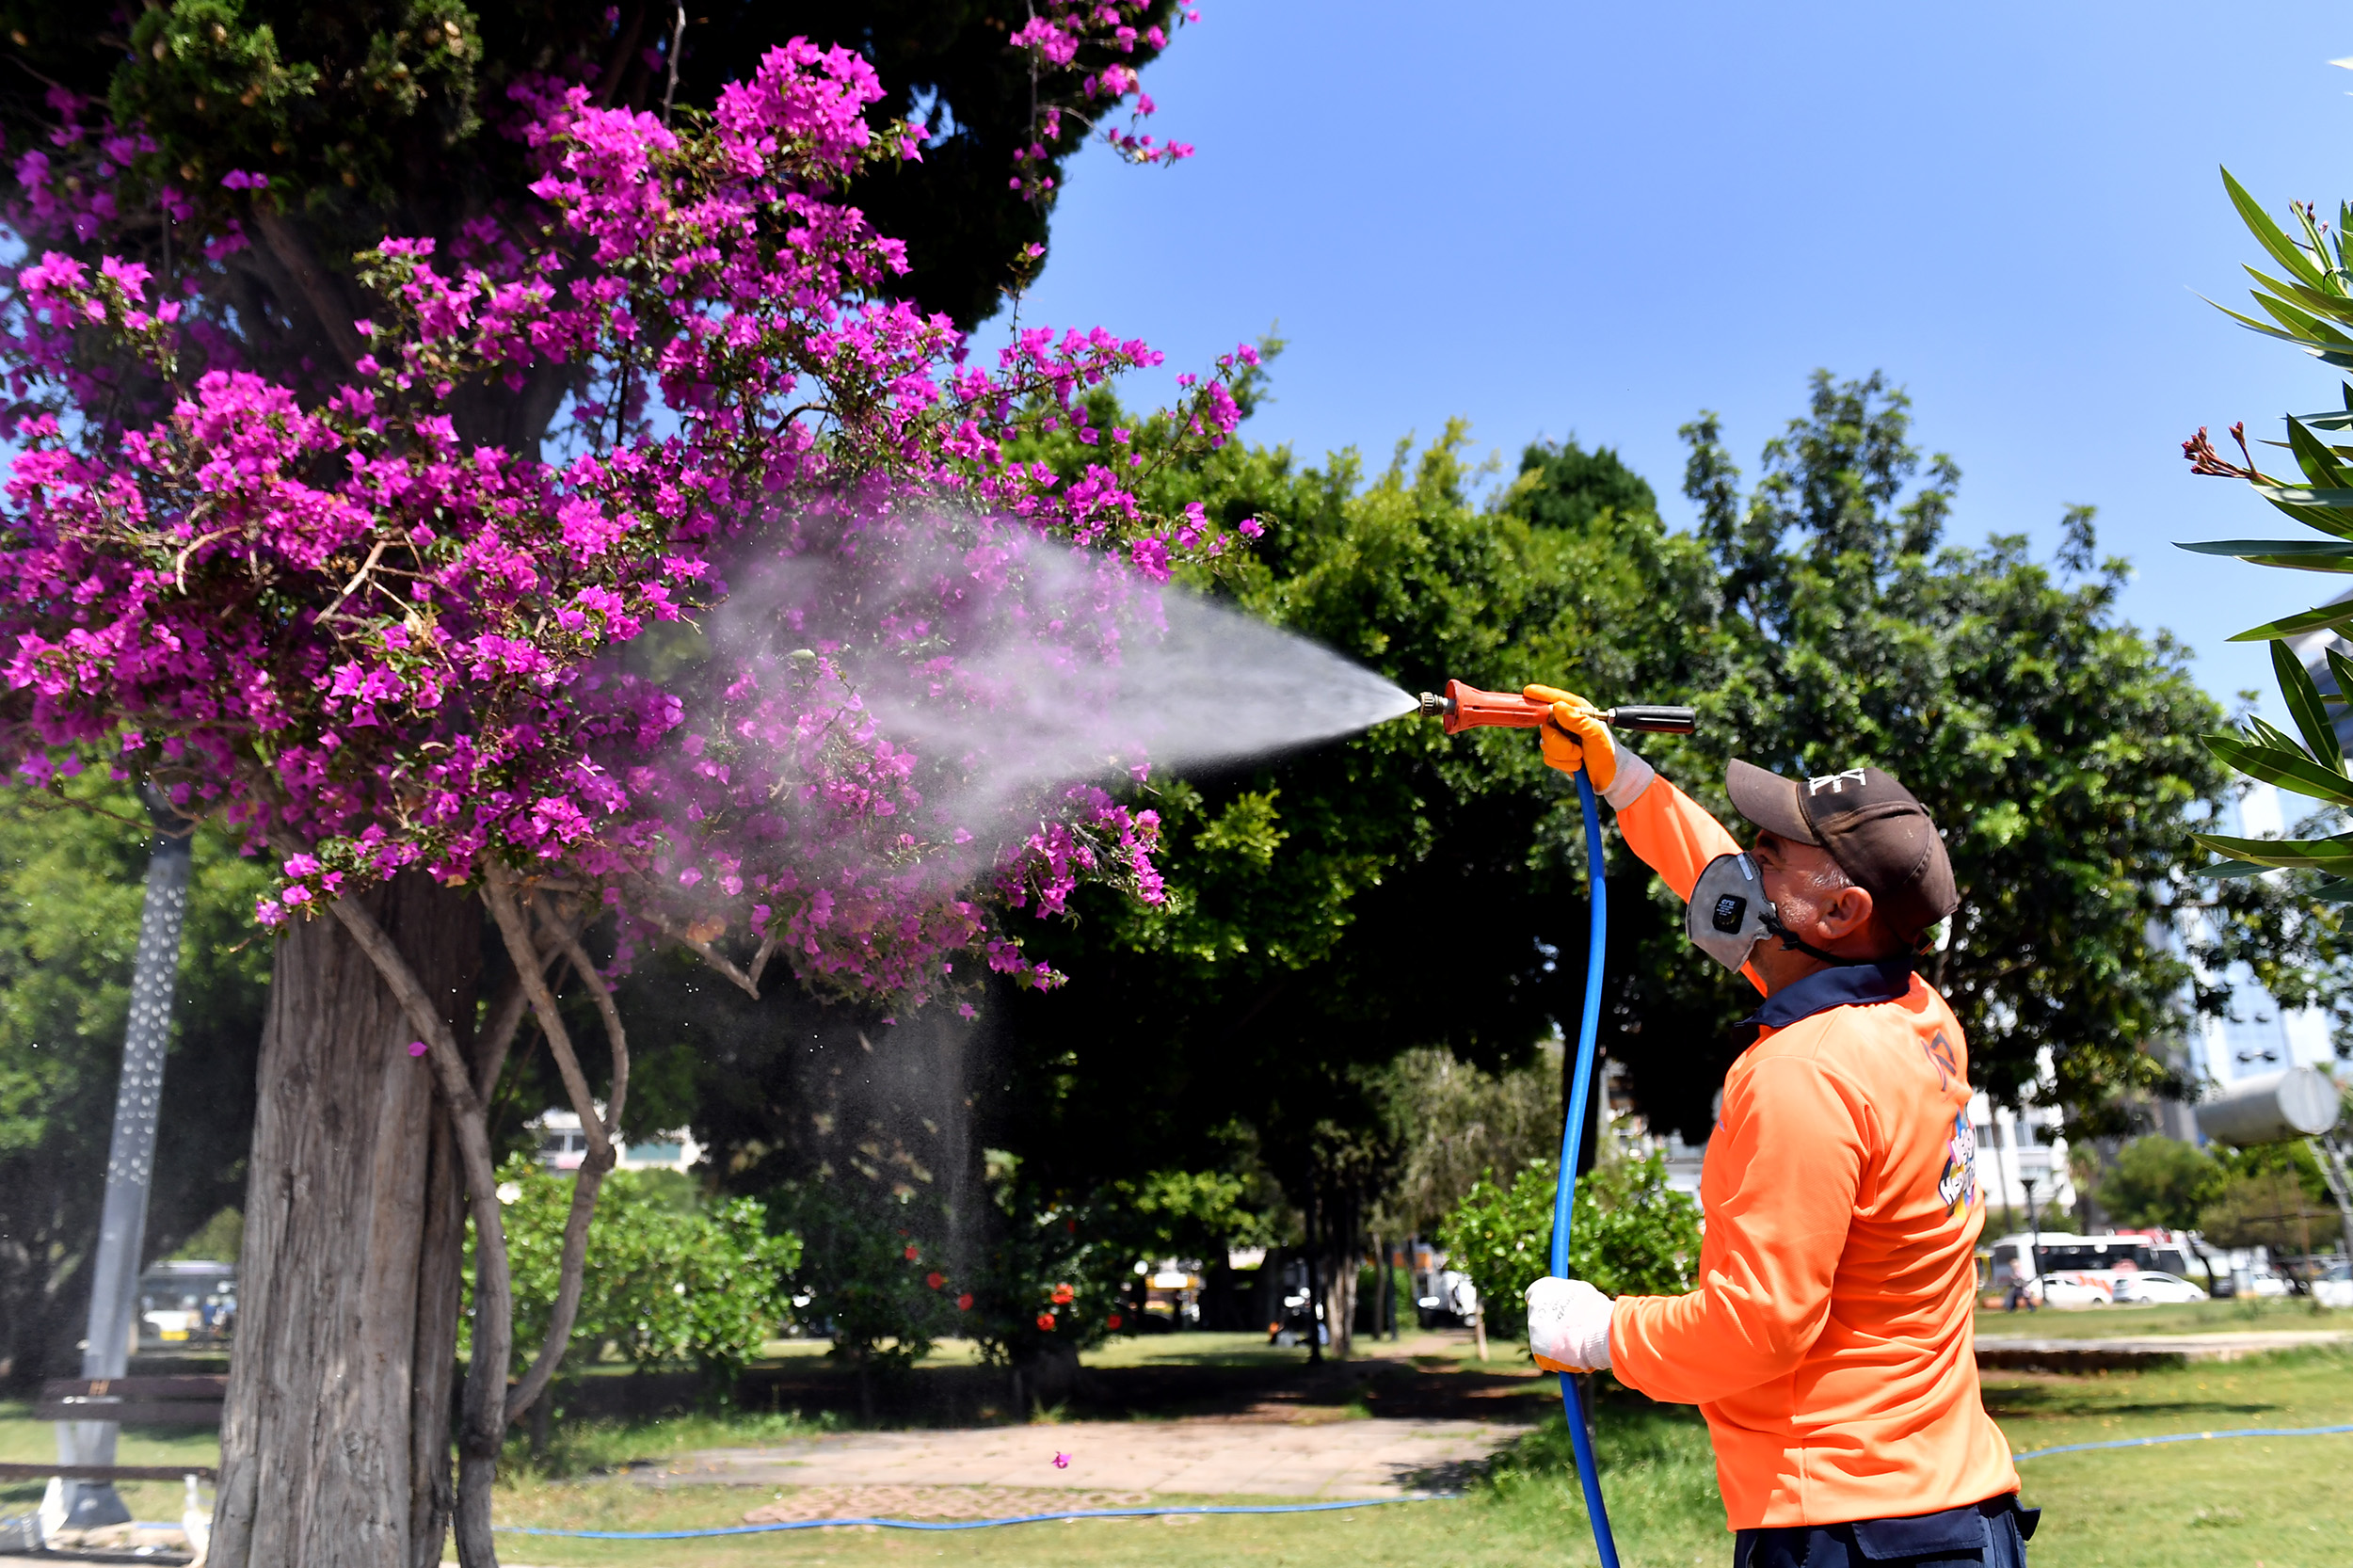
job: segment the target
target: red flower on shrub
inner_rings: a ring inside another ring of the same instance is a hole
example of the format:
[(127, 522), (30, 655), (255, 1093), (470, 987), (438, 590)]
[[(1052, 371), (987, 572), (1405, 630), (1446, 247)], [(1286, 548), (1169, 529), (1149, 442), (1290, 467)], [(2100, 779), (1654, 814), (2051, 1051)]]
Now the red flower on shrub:
[(945, 1283), (945, 1276), (941, 1272), (934, 1272), (926, 1275), (926, 1283), (928, 1287), (936, 1290), (940, 1288)]
[(911, 1242), (904, 1247), (904, 1256), (906, 1261), (917, 1261), (920, 1256), (919, 1247)]
[(1036, 1326), (1040, 1331), (1050, 1332), (1056, 1327), (1056, 1316), (1050, 1312), (1040, 1312), (1035, 1320)]
[(1116, 1331), (1122, 1327), (1123, 1321), (1123, 1317), (1120, 1313), (1114, 1312), (1110, 1314), (1107, 1320), (1107, 1326), (1110, 1330)]
[(974, 1304), (974, 1296), (969, 1292), (963, 1292), (956, 1299), (956, 1304), (959, 1311), (969, 1311)]
[(1050, 1299), (1056, 1305), (1068, 1304), (1075, 1299), (1075, 1288), (1067, 1284), (1058, 1284), (1052, 1289)]

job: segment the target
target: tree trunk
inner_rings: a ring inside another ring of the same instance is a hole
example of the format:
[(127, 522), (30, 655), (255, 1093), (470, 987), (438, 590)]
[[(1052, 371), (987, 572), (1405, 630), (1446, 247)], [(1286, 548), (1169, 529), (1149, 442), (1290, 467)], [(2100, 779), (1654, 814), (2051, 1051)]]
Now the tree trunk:
[[(210, 1562), (220, 1568), (407, 1568), (438, 1562), (449, 1501), (450, 1401), (462, 1222), (456, 1206), (456, 1160), (427, 1064), (408, 1052), (416, 1033), (373, 964), (336, 920), (322, 916), (297, 923), (279, 946), (262, 1046), (260, 1087), (241, 1265), (240, 1320), (222, 1431), (223, 1460)], [(361, 897), (464, 1041), (471, 1042), (481, 934), (480, 904), (413, 872)]]
[(1325, 1306), (1333, 1357), (1345, 1362), (1353, 1356), (1353, 1336), (1359, 1280), (1359, 1262), (1351, 1253), (1336, 1250), (1325, 1284)]
[(411, 1568), (439, 1568), (455, 1500), (451, 1437), (457, 1374), (456, 1342), (462, 1297), (466, 1233), (465, 1185), (456, 1140), (446, 1103), (436, 1102), (426, 1185), (424, 1231), (422, 1244), (411, 1403), (409, 1547), (406, 1558)]

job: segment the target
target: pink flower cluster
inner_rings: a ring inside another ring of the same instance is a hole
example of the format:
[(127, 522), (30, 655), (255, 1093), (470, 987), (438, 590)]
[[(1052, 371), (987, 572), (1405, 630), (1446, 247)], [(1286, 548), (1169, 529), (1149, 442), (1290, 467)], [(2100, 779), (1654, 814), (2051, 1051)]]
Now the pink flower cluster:
[[(1010, 44), (1031, 54), (1038, 85), (1031, 145), (1016, 151), (1016, 168), (1007, 184), (1034, 201), (1048, 198), (1057, 183), (1045, 168), (1063, 139), (1065, 112), (1090, 129), (1133, 99), (1128, 128), (1104, 127), (1103, 139), (1129, 163), (1169, 165), (1194, 155), (1189, 143), (1159, 140), (1137, 128), (1157, 107), (1129, 61), (1140, 42), (1157, 51), (1167, 47), (1167, 33), (1158, 24), (1139, 26), (1148, 8), (1132, 0), (1042, 0), (1023, 26), (1010, 36)], [(1084, 108), (1061, 103), (1057, 87), (1072, 88)], [(1198, 23), (1198, 10), (1181, 4), (1177, 11), (1183, 24)]]
[[(354, 374), (297, 388), (240, 369), (224, 326), (195, 311), (235, 220), (182, 250), (173, 280), (105, 253), (132, 131), (67, 121), (52, 151), (106, 177), (68, 176), (43, 152), (19, 162), (24, 199), (7, 216), (40, 259), (1, 279), (0, 338), (20, 441), (0, 520), (0, 760), (34, 787), (89, 764), (155, 779), (184, 809), (221, 814), (284, 856), (282, 884), (258, 913), (272, 924), (411, 866), (462, 884), (492, 857), (529, 877), (602, 897), (635, 938), (661, 932), (757, 973), (773, 956), (812, 984), (920, 1000), (958, 983), (957, 954), (1048, 984), (994, 909), (1059, 913), (1082, 880), (1111, 881), (1157, 902), (1157, 822), (1080, 779), (978, 791), (988, 760), (891, 734), (869, 699), (888, 692), (982, 715), (1019, 698), (959, 662), (964, 648), (1016, 640), (1045, 668), (1112, 659), (1174, 560), (1227, 547), (1200, 513), (1158, 520), (1138, 498), (1144, 465), (1124, 438), (1075, 484), (1005, 452), (1023, 430), (1084, 422), (1083, 390), (1160, 357), (1104, 332), (1027, 333), (981, 370), (950, 323), (878, 294), (906, 258), (836, 193), (856, 168), (910, 152), (904, 128), (867, 120), (881, 88), (860, 56), (795, 40), (676, 128), (539, 82), (517, 88), (544, 209), (452, 247), (389, 236), (364, 262), (377, 301)], [(466, 440), (449, 411), (456, 389), (513, 387), (553, 365), (572, 376), (576, 451), (554, 461)], [(1222, 442), (1239, 418), (1227, 381), (1256, 356), (1241, 348), (1167, 417), (1194, 442)], [(1044, 609), (1023, 562), (1075, 546), (1092, 553), (1085, 589)]]

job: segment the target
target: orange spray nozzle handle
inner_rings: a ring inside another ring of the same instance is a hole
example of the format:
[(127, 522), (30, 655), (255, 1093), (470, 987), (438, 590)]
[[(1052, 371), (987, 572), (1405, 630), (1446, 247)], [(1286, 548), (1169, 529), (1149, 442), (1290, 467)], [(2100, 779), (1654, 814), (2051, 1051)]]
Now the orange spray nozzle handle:
[[(1450, 735), (1466, 728), (1482, 727), (1540, 728), (1550, 715), (1551, 704), (1513, 693), (1489, 692), (1449, 679), (1442, 695), (1426, 693), (1420, 696), (1419, 713), (1441, 718), (1445, 732)], [(1645, 705), (1627, 705), (1598, 712), (1600, 717), (1616, 728), (1652, 733), (1691, 734), (1696, 728), (1696, 713), (1691, 708)]]

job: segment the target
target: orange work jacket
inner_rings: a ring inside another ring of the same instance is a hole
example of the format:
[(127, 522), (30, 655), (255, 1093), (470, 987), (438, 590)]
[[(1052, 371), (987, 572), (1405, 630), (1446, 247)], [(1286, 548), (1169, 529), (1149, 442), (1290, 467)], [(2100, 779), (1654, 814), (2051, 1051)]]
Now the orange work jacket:
[[(1705, 1224), (1695, 1289), (1683, 1297), (1619, 1297), (1610, 1329), (1611, 1371), (1656, 1400), (1699, 1404), (1709, 1427), (1730, 1528), (1820, 1525), (1936, 1512), (2015, 1492), (2020, 1485), (2005, 1437), (1984, 1411), (1974, 1355), (1975, 1244), (1983, 1224), (1962, 1031), (1943, 998), (1905, 966), (1855, 965), (1823, 971), (1772, 993), (1758, 1011), (1759, 1037), (1732, 1065), (1703, 1167), (1701, 1197)], [(1628, 844), (1685, 899), (1708, 860), (1739, 848), (1723, 827), (1664, 778), (1619, 780), (1617, 822)]]

